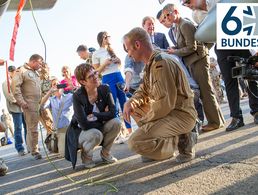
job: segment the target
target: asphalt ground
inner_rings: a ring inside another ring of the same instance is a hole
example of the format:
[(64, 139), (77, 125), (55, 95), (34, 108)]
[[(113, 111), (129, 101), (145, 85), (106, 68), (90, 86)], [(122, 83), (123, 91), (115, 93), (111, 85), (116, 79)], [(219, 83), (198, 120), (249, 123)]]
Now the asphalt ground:
[(128, 150), (127, 144), (115, 144), (112, 149), (113, 154), (120, 160), (117, 163), (109, 165), (103, 164), (99, 155), (99, 147), (94, 153), (94, 160), (98, 161), (98, 166), (89, 170), (85, 169), (81, 163), (79, 154), (76, 169), (72, 170), (71, 163), (55, 154), (50, 155), (51, 161), (60, 172), (59, 173), (47, 159), (41, 143), (41, 153), (43, 156), (43, 160), (35, 160), (28, 154), (22, 157), (18, 156), (13, 144), (0, 147), (0, 155), (6, 162), (9, 168), (7, 175), (0, 178), (0, 194), (39, 194), (43, 195), (50, 194), (135, 194), (150, 194), (201, 195), (199, 194), (233, 195), (237, 194), (242, 195), (258, 195), (258, 125), (253, 124), (253, 118), (249, 113), (248, 100), (246, 99), (241, 101), (242, 109), (244, 114), (245, 126), (235, 131), (229, 133), (225, 131), (225, 127), (230, 123), (228, 104), (221, 104), (222, 110), (227, 122), (224, 128), (206, 133), (200, 134), (196, 150), (196, 158), (190, 162), (182, 164), (177, 164), (174, 157), (168, 160), (145, 163), (141, 162), (140, 156)]

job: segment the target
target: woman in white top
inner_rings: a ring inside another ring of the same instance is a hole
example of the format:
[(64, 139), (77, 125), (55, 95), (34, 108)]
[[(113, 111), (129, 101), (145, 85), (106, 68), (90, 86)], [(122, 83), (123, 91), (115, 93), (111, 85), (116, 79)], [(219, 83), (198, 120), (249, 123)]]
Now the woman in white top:
[[(100, 47), (97, 51), (93, 53), (92, 60), (92, 64), (97, 71), (102, 75), (102, 83), (104, 84), (108, 84), (112, 93), (116, 107), (118, 110), (117, 99), (118, 99), (122, 111), (123, 111), (123, 107), (125, 102), (126, 102), (126, 96), (124, 92), (118, 89), (117, 84), (120, 83), (125, 83), (120, 70), (121, 62), (121, 61), (116, 55), (110, 45), (110, 37), (107, 32), (103, 31), (98, 33), (97, 38), (98, 43)], [(131, 133), (131, 125), (125, 122), (126, 128), (128, 129), (129, 133)]]

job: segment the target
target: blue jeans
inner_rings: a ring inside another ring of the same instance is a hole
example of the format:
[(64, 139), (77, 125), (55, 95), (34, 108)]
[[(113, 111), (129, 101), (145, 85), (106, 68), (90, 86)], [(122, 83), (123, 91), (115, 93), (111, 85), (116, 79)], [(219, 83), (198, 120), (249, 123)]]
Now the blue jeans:
[(27, 128), (25, 118), (23, 112), (22, 115), (22, 120), (24, 132), (24, 138), (26, 144), (27, 142), (26, 143), (27, 132)]
[[(121, 72), (114, 72), (116, 73), (111, 73), (103, 76), (102, 79), (102, 83), (104, 84), (108, 84), (114, 100), (115, 106), (116, 104), (117, 112), (117, 116), (118, 114), (118, 104), (117, 99), (118, 99), (120, 106), (120, 107), (123, 112), (123, 108), (126, 101), (126, 97), (125, 93), (117, 88), (116, 84), (119, 83), (124, 83), (124, 80), (122, 76)], [(131, 128), (131, 125), (125, 121), (124, 121), (126, 128)]]
[(14, 128), (14, 132), (15, 146), (15, 150), (16, 148), (17, 152), (24, 151), (24, 148), (22, 144), (23, 144), (22, 131), (22, 124), (23, 124), (24, 130), (24, 136), (26, 141), (26, 125), (24, 125), (25, 124), (23, 113), (15, 113), (11, 112), (12, 118), (13, 118)]

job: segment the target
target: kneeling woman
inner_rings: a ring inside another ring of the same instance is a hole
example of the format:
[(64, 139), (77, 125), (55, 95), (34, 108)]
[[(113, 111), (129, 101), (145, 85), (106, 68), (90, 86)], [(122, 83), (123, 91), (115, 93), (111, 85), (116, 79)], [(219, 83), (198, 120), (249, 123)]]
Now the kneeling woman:
[(117, 161), (117, 159), (111, 155), (110, 150), (116, 137), (119, 133), (121, 124), (118, 118), (116, 118), (116, 110), (112, 95), (107, 85), (100, 85), (97, 71), (89, 64), (83, 63), (76, 67), (75, 72), (76, 79), (82, 85), (73, 95), (73, 103), (74, 113), (72, 121), (67, 131), (66, 140), (66, 159), (72, 162), (74, 168), (77, 157), (77, 149), (81, 147), (81, 155), (82, 161), (86, 168), (91, 168), (96, 165), (92, 159), (93, 155), (93, 150), (96, 146), (101, 145), (102, 149), (100, 153), (100, 156), (104, 162), (113, 163)]

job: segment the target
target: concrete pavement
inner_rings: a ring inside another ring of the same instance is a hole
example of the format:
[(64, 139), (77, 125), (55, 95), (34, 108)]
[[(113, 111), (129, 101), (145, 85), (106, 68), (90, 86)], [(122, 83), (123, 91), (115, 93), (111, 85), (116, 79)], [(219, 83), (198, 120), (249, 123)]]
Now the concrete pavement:
[[(177, 164), (174, 157), (168, 160), (148, 163), (141, 163), (140, 156), (129, 151), (126, 144), (113, 145), (113, 154), (120, 160), (116, 163), (111, 165), (103, 165), (101, 162), (98, 148), (94, 154), (94, 158), (99, 162), (99, 166), (90, 170), (84, 169), (79, 158), (77, 164), (76, 170), (72, 170), (70, 162), (58, 157), (57, 155), (51, 155), (50, 158), (56, 167), (73, 180), (68, 179), (57, 172), (45, 157), (41, 160), (35, 160), (28, 154), (23, 157), (19, 157), (16, 152), (13, 145), (0, 147), (0, 156), (4, 158), (9, 168), (8, 174), (4, 177), (0, 177), (0, 194), (99, 194), (176, 194), (180, 195), (193, 194), (225, 194), (254, 195), (258, 194), (258, 125), (253, 124), (253, 118), (249, 113), (248, 100), (246, 99), (241, 102), (246, 125), (238, 130), (230, 133), (225, 132), (225, 127), (215, 131), (204, 133), (200, 135), (196, 149), (196, 159), (190, 162), (182, 164)], [(226, 126), (230, 123), (228, 105), (223, 103), (222, 109), (227, 122)], [(73, 181), (83, 181), (82, 183), (77, 183)], [(40, 152), (45, 156), (43, 151)]]

